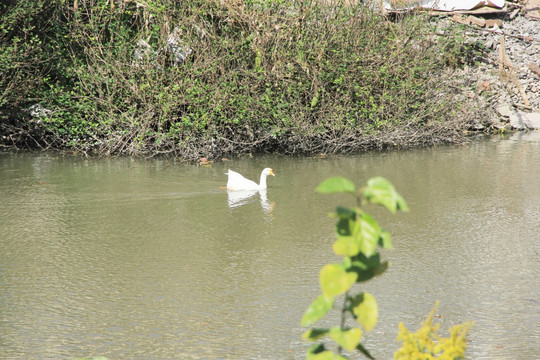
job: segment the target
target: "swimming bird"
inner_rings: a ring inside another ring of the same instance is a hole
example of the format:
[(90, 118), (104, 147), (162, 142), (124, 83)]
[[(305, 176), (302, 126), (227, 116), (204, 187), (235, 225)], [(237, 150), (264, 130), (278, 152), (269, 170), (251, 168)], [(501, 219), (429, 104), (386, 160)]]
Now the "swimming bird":
[(228, 175), (227, 189), (236, 191), (237, 190), (262, 190), (267, 188), (266, 179), (268, 175), (276, 176), (275, 175), (272, 168), (266, 168), (262, 170), (260, 178), (260, 183), (258, 184), (253, 181), (246, 178), (239, 173), (236, 172), (229, 169), (226, 175)]

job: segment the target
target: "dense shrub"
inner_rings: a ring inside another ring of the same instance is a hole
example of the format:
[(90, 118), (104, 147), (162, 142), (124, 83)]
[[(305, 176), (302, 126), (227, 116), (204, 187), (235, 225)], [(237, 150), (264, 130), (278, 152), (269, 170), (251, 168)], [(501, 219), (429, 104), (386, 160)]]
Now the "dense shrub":
[[(101, 154), (169, 154), (190, 160), (200, 156), (217, 157), (243, 153), (268, 152), (289, 154), (346, 153), (374, 147), (405, 146), (452, 139), (456, 127), (450, 125), (456, 106), (444, 95), (449, 92), (437, 76), (446, 60), (438, 52), (453, 42), (453, 37), (430, 36), (430, 22), (418, 15), (393, 21), (361, 5), (308, 1), (303, 3), (273, 0), (247, 1), (223, 0), (125, 2), (100, 0), (48, 1), (21, 0), (1, 4), (0, 69), (4, 75), (1, 79), (0, 109), (2, 144), (7, 145), (65, 148)], [(32, 116), (26, 109), (36, 104), (47, 110)]]

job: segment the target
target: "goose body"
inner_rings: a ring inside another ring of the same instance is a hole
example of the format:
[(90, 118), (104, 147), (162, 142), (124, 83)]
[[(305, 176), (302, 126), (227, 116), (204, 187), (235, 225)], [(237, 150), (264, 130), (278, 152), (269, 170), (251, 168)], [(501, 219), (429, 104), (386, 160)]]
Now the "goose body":
[(259, 184), (253, 181), (246, 178), (239, 173), (236, 172), (229, 169), (226, 175), (228, 175), (227, 189), (235, 191), (242, 190), (263, 190), (267, 188), (266, 179), (268, 175), (276, 176), (271, 168), (265, 168), (261, 173), (260, 180)]

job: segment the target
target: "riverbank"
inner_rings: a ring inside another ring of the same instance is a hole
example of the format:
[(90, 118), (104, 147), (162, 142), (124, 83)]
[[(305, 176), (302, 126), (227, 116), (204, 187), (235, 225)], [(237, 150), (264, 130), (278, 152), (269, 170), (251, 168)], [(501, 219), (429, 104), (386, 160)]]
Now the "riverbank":
[[(538, 108), (538, 96), (532, 96), (527, 109), (519, 108), (508, 79), (502, 80), (492, 55), (499, 43), (490, 39), (501, 35), (463, 26), (447, 16), (442, 18), (419, 13), (391, 17), (383, 16), (362, 6), (284, 7), (276, 2), (262, 7), (227, 1), (202, 1), (196, 4), (159, 9), (129, 2), (117, 7), (100, 6), (58, 7), (39, 2), (24, 1), (7, 9), (2, 18), (9, 32), (0, 40), (8, 50), (0, 63), (6, 76), (0, 82), (5, 89), (0, 98), (0, 148), (60, 149), (92, 156), (130, 155), (135, 156), (169, 156), (188, 161), (265, 153), (292, 155), (347, 154), (372, 149), (402, 148), (464, 142), (470, 133), (492, 133), (511, 129), (509, 121), (515, 109), (531, 112)], [(519, 34), (528, 26), (520, 15), (507, 22), (506, 15), (497, 15), (504, 18), (503, 32), (514, 26)], [(505, 46), (510, 59), (522, 55), (521, 43), (508, 40)], [(533, 80), (523, 91), (537, 93), (539, 87)], [(534, 50), (526, 54), (534, 63)]]

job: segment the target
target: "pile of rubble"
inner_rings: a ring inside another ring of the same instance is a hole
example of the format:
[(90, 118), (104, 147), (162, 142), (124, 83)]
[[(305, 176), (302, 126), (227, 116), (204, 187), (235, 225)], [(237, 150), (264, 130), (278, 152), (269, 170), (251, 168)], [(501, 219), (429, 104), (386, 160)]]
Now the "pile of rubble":
[(464, 94), (470, 107), (468, 116), (473, 119), (473, 128), (480, 131), (486, 127), (498, 129), (540, 129), (540, 0), (524, 0), (524, 2), (506, 2), (501, 9), (483, 11), (478, 9), (470, 11), (453, 12), (441, 19), (441, 29), (457, 22), (466, 25), (465, 35), (473, 42), (484, 45), (485, 52), (479, 64), (458, 69), (452, 75), (468, 93)]

